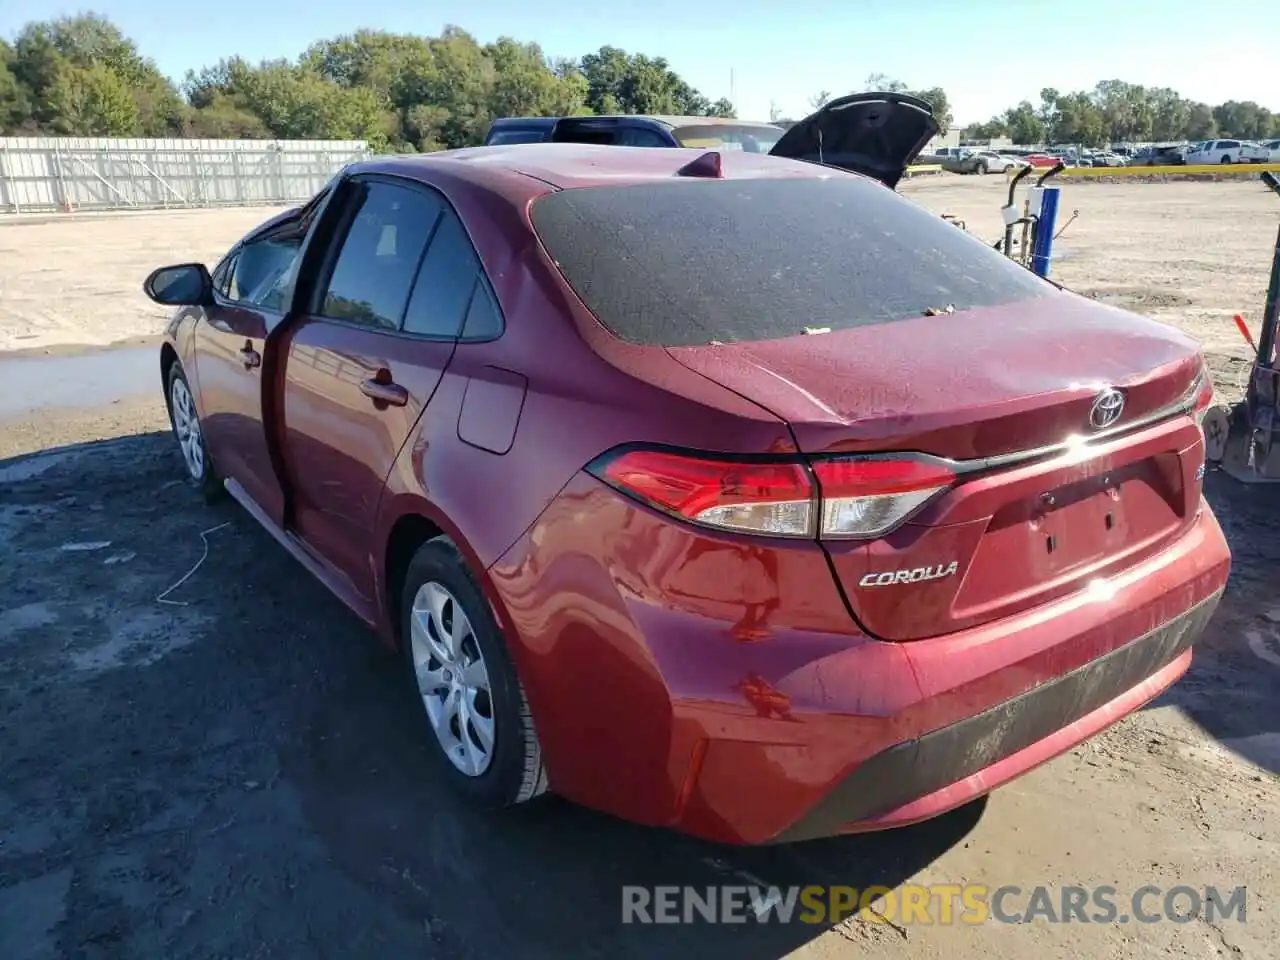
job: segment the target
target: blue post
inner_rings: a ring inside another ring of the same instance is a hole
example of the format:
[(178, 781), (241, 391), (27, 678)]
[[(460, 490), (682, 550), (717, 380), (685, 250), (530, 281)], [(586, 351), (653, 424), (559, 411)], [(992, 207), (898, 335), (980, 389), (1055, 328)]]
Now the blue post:
[(1044, 186), (1040, 211), (1036, 227), (1031, 266), (1032, 271), (1040, 277), (1047, 277), (1049, 272), (1059, 195), (1059, 187)]

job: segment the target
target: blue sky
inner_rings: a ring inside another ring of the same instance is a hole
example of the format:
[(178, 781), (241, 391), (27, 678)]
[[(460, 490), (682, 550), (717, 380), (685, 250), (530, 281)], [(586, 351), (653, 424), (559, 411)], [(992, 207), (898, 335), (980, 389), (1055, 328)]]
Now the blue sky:
[[(577, 56), (607, 44), (666, 58), (677, 72), (713, 99), (735, 93), (740, 116), (766, 120), (772, 103), (792, 117), (808, 111), (808, 99), (823, 89), (837, 94), (861, 88), (869, 73), (887, 73), (917, 88), (941, 86), (947, 90), (958, 122), (982, 120), (1023, 98), (1037, 100), (1040, 88), (1080, 89), (1109, 78), (1170, 87), (1198, 100), (1252, 99), (1280, 111), (1280, 84), (1276, 84), (1275, 51), (1280, 44), (1280, 26), (1240, 6), (1227, 6), (1223, 15), (1190, 0), (1129, 0), (1123, 3), (966, 0), (810, 0), (794, 4), (772, 0), (644, 0), (633, 5), (569, 0), (373, 0), (224, 0), (198, 5), (156, 0), (88, 0), (89, 5), (121, 26), (165, 72), (179, 79), (185, 71), (236, 53), (251, 60), (298, 54), (313, 40), (366, 27), (434, 35), (448, 22), (462, 26), (484, 43), (504, 34), (539, 43), (549, 55)], [(47, 0), (7, 0), (0, 15), (0, 33), (10, 36), (26, 22), (84, 9)]]

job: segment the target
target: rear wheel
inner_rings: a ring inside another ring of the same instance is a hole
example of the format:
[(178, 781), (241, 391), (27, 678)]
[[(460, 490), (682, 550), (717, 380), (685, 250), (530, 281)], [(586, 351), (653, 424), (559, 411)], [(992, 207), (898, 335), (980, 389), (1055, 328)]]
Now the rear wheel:
[(401, 647), (411, 680), (437, 748), (434, 753), (443, 776), (457, 792), (480, 807), (498, 808), (525, 802), (546, 791), (547, 783), (540, 749), (527, 700), (490, 607), (472, 577), (460, 552), (448, 538), (440, 537), (423, 544), (409, 565), (401, 597)]
[(181, 364), (175, 361), (170, 368), (167, 389), (168, 409), (172, 430), (177, 441), (189, 484), (196, 488), (208, 503), (220, 498), (225, 492), (208, 452), (191, 388)]
[(1224, 154), (1220, 160), (1220, 164), (1229, 164), (1232, 162), (1230, 156)]

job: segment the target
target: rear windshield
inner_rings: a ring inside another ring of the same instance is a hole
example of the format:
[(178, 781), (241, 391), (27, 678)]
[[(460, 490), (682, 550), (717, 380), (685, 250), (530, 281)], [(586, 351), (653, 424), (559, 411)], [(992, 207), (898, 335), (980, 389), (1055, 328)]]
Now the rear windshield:
[(731, 150), (768, 154), (781, 137), (784, 131), (779, 128), (744, 126), (729, 124), (707, 124), (673, 128), (672, 133), (682, 147)]
[(505, 145), (541, 142), (546, 139), (548, 131), (539, 129), (521, 128), (509, 128), (491, 132), (486, 140), (486, 145)]
[(929, 311), (993, 306), (1044, 295), (1056, 289), (970, 235), (870, 179), (839, 176), (834, 178), (691, 181), (569, 189), (538, 198), (531, 211), (533, 225), (570, 285), (604, 325), (622, 340), (648, 345), (683, 346), (784, 338), (814, 327), (836, 330), (918, 317)]

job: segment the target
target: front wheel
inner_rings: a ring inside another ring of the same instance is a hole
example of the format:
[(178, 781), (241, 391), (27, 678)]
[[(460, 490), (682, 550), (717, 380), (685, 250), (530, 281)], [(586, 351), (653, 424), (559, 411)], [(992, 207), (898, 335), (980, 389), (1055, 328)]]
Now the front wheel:
[(189, 484), (197, 489), (208, 503), (221, 498), (225, 490), (210, 458), (190, 385), (181, 364), (175, 361), (170, 368), (167, 389), (167, 403), (172, 431), (177, 441)]
[(1220, 164), (1231, 164), (1232, 161), (1229, 155), (1223, 155), (1220, 161)]
[(443, 776), (457, 792), (481, 808), (495, 809), (525, 802), (547, 791), (547, 780), (529, 706), (494, 615), (455, 544), (441, 536), (423, 544), (410, 563), (401, 597), (401, 650), (427, 725), (438, 749), (433, 752)]

